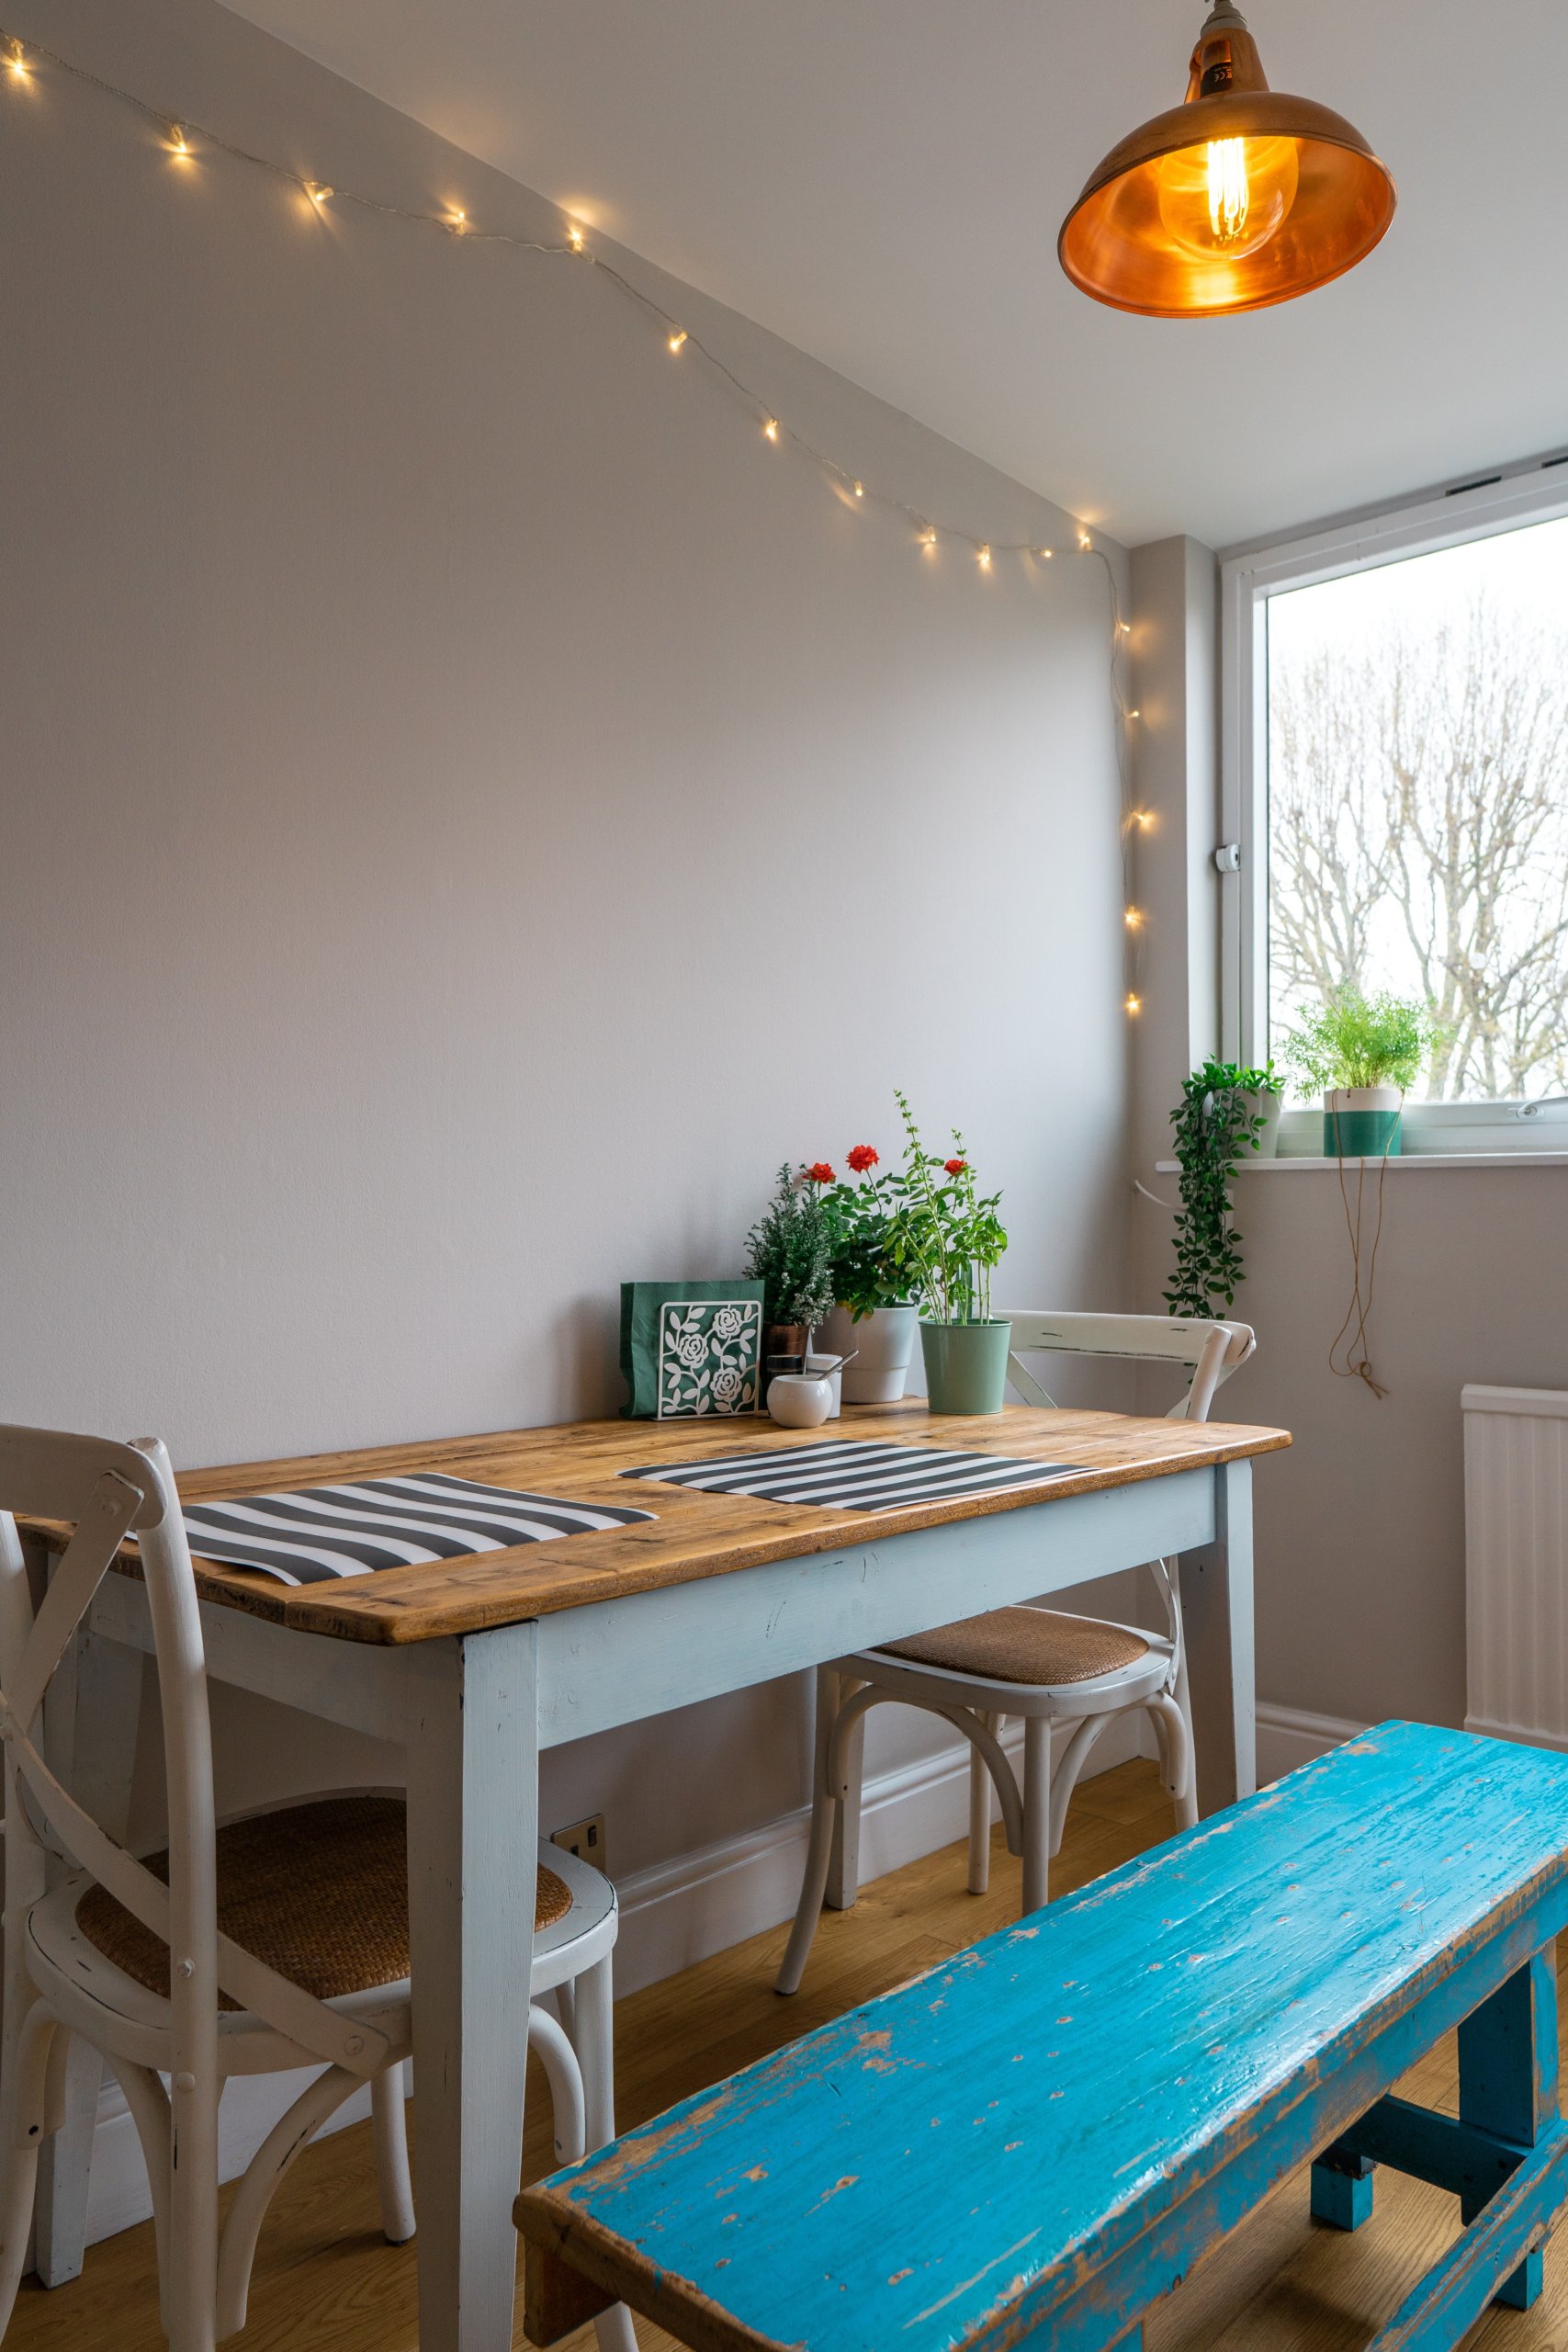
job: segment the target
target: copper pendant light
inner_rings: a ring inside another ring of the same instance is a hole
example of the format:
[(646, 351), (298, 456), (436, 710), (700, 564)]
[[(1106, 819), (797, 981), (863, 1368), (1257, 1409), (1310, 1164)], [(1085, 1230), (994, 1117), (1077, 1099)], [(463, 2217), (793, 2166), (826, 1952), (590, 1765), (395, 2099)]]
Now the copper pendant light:
[(1340, 116), (1314, 102), (1269, 90), (1253, 39), (1232, 0), (1215, 0), (1192, 54), (1186, 101), (1146, 122), (1119, 143), (1097, 167), (1063, 226), (1057, 246), (1063, 268), (1082, 291), (1113, 307), (1156, 317), (1210, 316), (1265, 307), (1297, 297), (1352, 268), (1379, 243), (1392, 220), (1396, 199), (1393, 178), (1358, 130)]

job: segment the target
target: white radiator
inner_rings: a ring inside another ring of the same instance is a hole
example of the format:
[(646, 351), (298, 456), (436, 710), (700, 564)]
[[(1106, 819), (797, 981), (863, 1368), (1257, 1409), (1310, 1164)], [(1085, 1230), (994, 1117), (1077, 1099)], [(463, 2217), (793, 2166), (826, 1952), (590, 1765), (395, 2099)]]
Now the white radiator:
[(1467, 1729), (1568, 1750), (1568, 1392), (1468, 1385), (1463, 1387), (1467, 1610)]

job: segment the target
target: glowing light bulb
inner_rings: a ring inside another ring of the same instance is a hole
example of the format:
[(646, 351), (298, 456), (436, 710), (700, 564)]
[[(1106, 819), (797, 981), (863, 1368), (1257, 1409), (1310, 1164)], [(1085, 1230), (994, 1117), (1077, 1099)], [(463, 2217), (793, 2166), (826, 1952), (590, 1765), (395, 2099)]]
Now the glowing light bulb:
[(1141, 830), (1148, 830), (1153, 826), (1155, 820), (1152, 812), (1145, 810), (1135, 810), (1131, 813), (1130, 822)]
[(779, 421), (775, 418), (771, 417), (765, 420), (762, 429), (765, 437), (774, 443), (778, 442), (780, 431)]
[(333, 194), (333, 188), (329, 185), (313, 182), (305, 182), (306, 191), (313, 206), (320, 209)]
[(984, 571), (989, 571), (992, 562), (991, 549), (988, 545), (982, 545), (977, 551), (977, 560), (979, 568)]
[(1081, 551), (1089, 551), (1092, 544), (1090, 536), (1087, 533), (1080, 533), (1078, 538), (1078, 547)]
[(864, 495), (863, 483), (857, 479), (853, 483), (853, 494), (858, 499), (863, 499)]
[(1124, 1001), (1124, 1009), (1128, 1015), (1135, 1016), (1142, 1012), (1142, 1000), (1136, 993), (1129, 992)]
[(1129, 709), (1126, 715), (1129, 720), (1136, 720), (1141, 718), (1141, 707), (1134, 707)]
[(937, 533), (934, 526), (927, 526), (919, 537), (919, 544), (923, 552), (929, 555), (935, 552), (937, 545)]
[(668, 337), (668, 347), (671, 354), (678, 354), (689, 339), (687, 331), (679, 328)]
[(1054, 555), (1054, 549), (1046, 546), (1039, 550), (1042, 560), (1051, 560)]
[(1128, 907), (1124, 911), (1124, 924), (1130, 930), (1138, 930), (1142, 925), (1144, 919), (1142, 911), (1134, 907)]
[(1131, 624), (1122, 620), (1117, 623), (1118, 633), (1122, 636), (1131, 635)]
[(174, 123), (170, 129), (170, 153), (176, 161), (186, 162), (193, 160), (193, 151), (181, 126)]
[(585, 246), (584, 232), (581, 227), (575, 223), (570, 223), (567, 230), (567, 235), (572, 250), (579, 254), (583, 253)]
[(25, 78), (28, 72), (28, 65), (24, 45), (19, 39), (12, 39), (7, 45), (6, 63), (8, 72), (15, 78)]
[(1235, 138), (1209, 141), (1177, 151), (1161, 161), (1158, 169), (1158, 205), (1161, 220), (1169, 237), (1183, 251), (1201, 259), (1241, 259), (1258, 251), (1279, 233), (1296, 199), (1299, 169), (1297, 141), (1292, 137)]
[(467, 218), (465, 210), (460, 208), (455, 208), (450, 217), (449, 224), (454, 233), (464, 234), (467, 227)]

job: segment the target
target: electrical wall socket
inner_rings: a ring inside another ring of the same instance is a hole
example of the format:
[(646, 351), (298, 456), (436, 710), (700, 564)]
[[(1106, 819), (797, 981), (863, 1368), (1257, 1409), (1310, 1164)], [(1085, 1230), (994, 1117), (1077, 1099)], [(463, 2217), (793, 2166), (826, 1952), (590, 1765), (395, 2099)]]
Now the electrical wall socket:
[(551, 1832), (550, 1842), (604, 1871), (607, 1870), (605, 1830), (605, 1817), (602, 1815), (595, 1815)]

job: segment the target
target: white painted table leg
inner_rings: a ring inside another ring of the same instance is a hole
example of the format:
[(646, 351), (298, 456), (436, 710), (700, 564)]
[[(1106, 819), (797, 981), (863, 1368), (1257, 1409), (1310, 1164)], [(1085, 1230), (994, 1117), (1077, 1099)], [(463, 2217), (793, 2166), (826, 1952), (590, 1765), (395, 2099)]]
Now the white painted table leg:
[(1215, 1467), (1216, 1540), (1213, 1545), (1181, 1555), (1180, 1579), (1196, 1761), (1199, 1814), (1206, 1816), (1256, 1789), (1256, 1722), (1250, 1461), (1241, 1460)]
[(537, 1784), (536, 1625), (528, 1622), (442, 1644), (447, 1671), (433, 1677), (427, 1644), (408, 1740), (408, 1826), (418, 2207), (419, 2335), (421, 2352), (511, 2352), (517, 2240), (511, 2216), (520, 2174), (536, 1863)]
[[(77, 1636), (74, 1657), (63, 1662), (46, 1704), (46, 1743), (52, 1765), (98, 1822), (117, 1839), (126, 1836), (142, 1683), (141, 1657), (85, 1631)], [(91, 2169), (103, 2068), (97, 2051), (79, 2037), (72, 2038), (66, 2064), (62, 2124), (40, 2149), (35, 2207), (35, 2267), (43, 2286), (52, 2288), (76, 2278), (83, 2269)]]
[[(864, 1715), (852, 1725), (845, 1743), (843, 1795), (837, 1810), (826, 1893), (827, 1906), (842, 1911), (852, 1907), (858, 1896), (863, 1774)], [(839, 1706), (842, 1705), (863, 1685), (847, 1675), (839, 1679)]]

